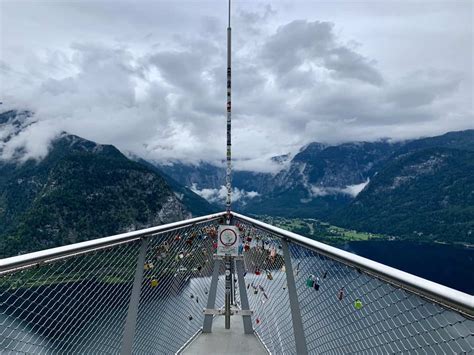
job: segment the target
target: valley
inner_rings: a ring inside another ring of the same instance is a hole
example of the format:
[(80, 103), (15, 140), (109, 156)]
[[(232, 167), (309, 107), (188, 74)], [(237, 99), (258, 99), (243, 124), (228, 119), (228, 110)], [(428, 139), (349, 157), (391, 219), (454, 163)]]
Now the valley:
[(377, 240), (388, 240), (392, 241), (400, 238), (378, 234), (364, 232), (360, 232), (355, 230), (338, 227), (326, 222), (315, 219), (307, 218), (288, 218), (275, 216), (261, 215), (257, 215), (252, 217), (264, 222), (303, 236), (334, 246), (340, 246), (347, 242)]

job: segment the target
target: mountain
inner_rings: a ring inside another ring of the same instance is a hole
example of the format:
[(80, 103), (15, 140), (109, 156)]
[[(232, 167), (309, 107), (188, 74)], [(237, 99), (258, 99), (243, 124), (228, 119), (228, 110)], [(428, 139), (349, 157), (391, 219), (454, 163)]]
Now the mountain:
[[(372, 167), (386, 159), (400, 147), (402, 143), (381, 142), (360, 142), (343, 144), (336, 146), (329, 146), (319, 143), (312, 143), (304, 147), (287, 163), (289, 155), (275, 157), (271, 160), (282, 164), (282, 170), (275, 174), (246, 171), (233, 171), (232, 180), (233, 187), (237, 190), (238, 200), (233, 204), (235, 209), (247, 213), (280, 215), (284, 216), (323, 217), (337, 208), (348, 204), (352, 199), (357, 189), (361, 189), (375, 172)], [(225, 181), (225, 168), (203, 162), (195, 165), (184, 164), (179, 162), (165, 165), (156, 164), (160, 170), (196, 192), (216, 203), (223, 203), (218, 192), (222, 189)]]
[[(97, 144), (73, 135), (63, 134), (52, 142), (48, 155), (40, 161), (28, 160), (22, 163), (12, 160), (0, 160), (0, 257), (8, 256), (62, 245), (184, 219), (194, 214), (201, 214), (216, 210), (208, 202), (176, 183), (170, 183), (154, 169), (129, 159), (113, 146)], [(0, 114), (0, 122), (11, 123), (12, 115), (7, 119)]]
[(168, 185), (173, 190), (175, 194), (191, 213), (196, 216), (205, 215), (222, 211), (222, 209), (219, 205), (213, 204), (209, 202), (205, 199), (184, 186), (173, 178), (165, 173), (161, 170), (155, 165), (143, 159), (138, 158), (137, 161), (141, 164), (145, 166), (154, 171), (164, 178)]
[(365, 189), (346, 207), (331, 216), (331, 221), (339, 225), (366, 231), (424, 240), (434, 240), (448, 242), (467, 242), (472, 243), (474, 231), (474, 151), (437, 147), (420, 149), (417, 142), (415, 150), (399, 156), (387, 163), (382, 171), (375, 175)]
[(391, 143), (384, 141), (377, 142), (362, 142), (348, 143), (335, 146), (329, 146), (319, 143), (312, 143), (301, 149), (299, 153), (294, 156), (288, 167), (279, 172), (268, 185), (272, 186), (272, 190), (261, 198), (246, 206), (246, 212), (258, 214), (269, 214), (290, 217), (326, 218), (336, 209), (348, 204), (354, 197), (367, 183), (375, 172), (373, 167), (387, 159), (400, 147), (402, 143)]
[[(174, 162), (165, 164), (154, 163), (154, 166), (161, 172), (181, 184), (206, 197), (211, 202), (222, 206), (224, 202), (220, 198), (219, 192), (225, 188), (226, 170), (224, 164), (217, 166), (209, 163), (203, 162), (199, 164), (186, 164), (179, 162)], [(272, 188), (273, 175), (268, 173), (264, 173), (248, 171), (242, 171), (234, 170), (232, 173), (232, 185), (236, 189), (239, 196), (233, 196), (239, 198), (233, 201), (233, 205), (238, 209), (242, 208), (248, 203), (254, 199), (256, 195), (268, 193)]]

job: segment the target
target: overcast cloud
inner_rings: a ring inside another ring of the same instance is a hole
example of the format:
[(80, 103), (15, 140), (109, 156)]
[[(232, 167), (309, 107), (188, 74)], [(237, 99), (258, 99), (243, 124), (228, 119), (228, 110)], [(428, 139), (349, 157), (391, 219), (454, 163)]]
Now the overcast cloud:
[[(387, 137), (400, 139), (439, 134), (449, 131), (474, 127), (473, 92), (473, 1), (271, 1), (254, 2), (233, 0), (233, 154), (237, 167), (268, 171), (276, 167), (270, 163), (269, 157), (296, 151), (303, 145), (313, 141), (333, 143), (355, 140), (374, 140)], [(0, 100), (2, 110), (14, 108), (33, 110), (38, 122), (4, 147), (3, 158), (13, 157), (15, 149), (23, 147), (31, 158), (46, 155), (48, 143), (58, 132), (65, 131), (102, 143), (114, 144), (120, 149), (152, 160), (165, 161), (177, 159), (195, 163), (202, 160), (216, 163), (225, 157), (225, 98), (226, 1), (48, 1), (1, 1)]]

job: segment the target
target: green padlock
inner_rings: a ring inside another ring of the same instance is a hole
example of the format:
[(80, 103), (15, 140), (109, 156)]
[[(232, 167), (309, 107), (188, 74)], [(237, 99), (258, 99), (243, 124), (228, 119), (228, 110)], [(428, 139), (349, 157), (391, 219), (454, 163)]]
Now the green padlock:
[(306, 281), (306, 285), (307, 287), (312, 288), (314, 287), (315, 276), (313, 275), (309, 275)]
[(358, 310), (360, 310), (363, 306), (362, 301), (360, 299), (356, 299), (354, 303), (354, 307)]

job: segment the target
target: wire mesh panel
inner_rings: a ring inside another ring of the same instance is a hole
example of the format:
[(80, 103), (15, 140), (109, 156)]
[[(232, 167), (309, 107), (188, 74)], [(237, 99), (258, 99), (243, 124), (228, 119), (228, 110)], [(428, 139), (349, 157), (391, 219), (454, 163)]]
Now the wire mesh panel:
[[(66, 354), (71, 353), (120, 353), (124, 331), (142, 239), (109, 248), (46, 263), (0, 276), (0, 353)], [(134, 335), (133, 353), (174, 353), (183, 345), (201, 328), (210, 285), (213, 266), (212, 258), (216, 243), (218, 221), (214, 220), (193, 224), (156, 235), (149, 235), (145, 263), (139, 266), (144, 270), (138, 311), (137, 324)], [(222, 306), (224, 297), (224, 289), (219, 288), (215, 305)]]
[(308, 349), (312, 353), (408, 353), (440, 354), (445, 353), (472, 353), (474, 349), (474, 321), (458, 313), (431, 302), (413, 293), (401, 289), (367, 274), (298, 245), (292, 244), (290, 250), (295, 271), (295, 279)]
[(115, 353), (119, 351), (138, 254), (138, 242), (131, 242), (116, 247), (45, 264), (0, 277), (0, 350), (4, 353), (56, 353), (60, 354), (75, 353)]
[(250, 308), (254, 313), (252, 318), (254, 329), (271, 352), (277, 354), (293, 352), (295, 347), (286, 278), (283, 255), (280, 240), (270, 234), (239, 221), (238, 225), (243, 237), (244, 247), (243, 253), (247, 272), (245, 278)]
[[(149, 243), (146, 256), (145, 271), (142, 286), (133, 352), (145, 354), (174, 353), (202, 327), (204, 317), (203, 310), (206, 306), (213, 268), (213, 254), (215, 247), (217, 232), (217, 221), (204, 224), (191, 226), (170, 232), (151, 239)], [(222, 306), (224, 297), (223, 288), (219, 287), (215, 305)], [(225, 272), (222, 268), (221, 275)]]

